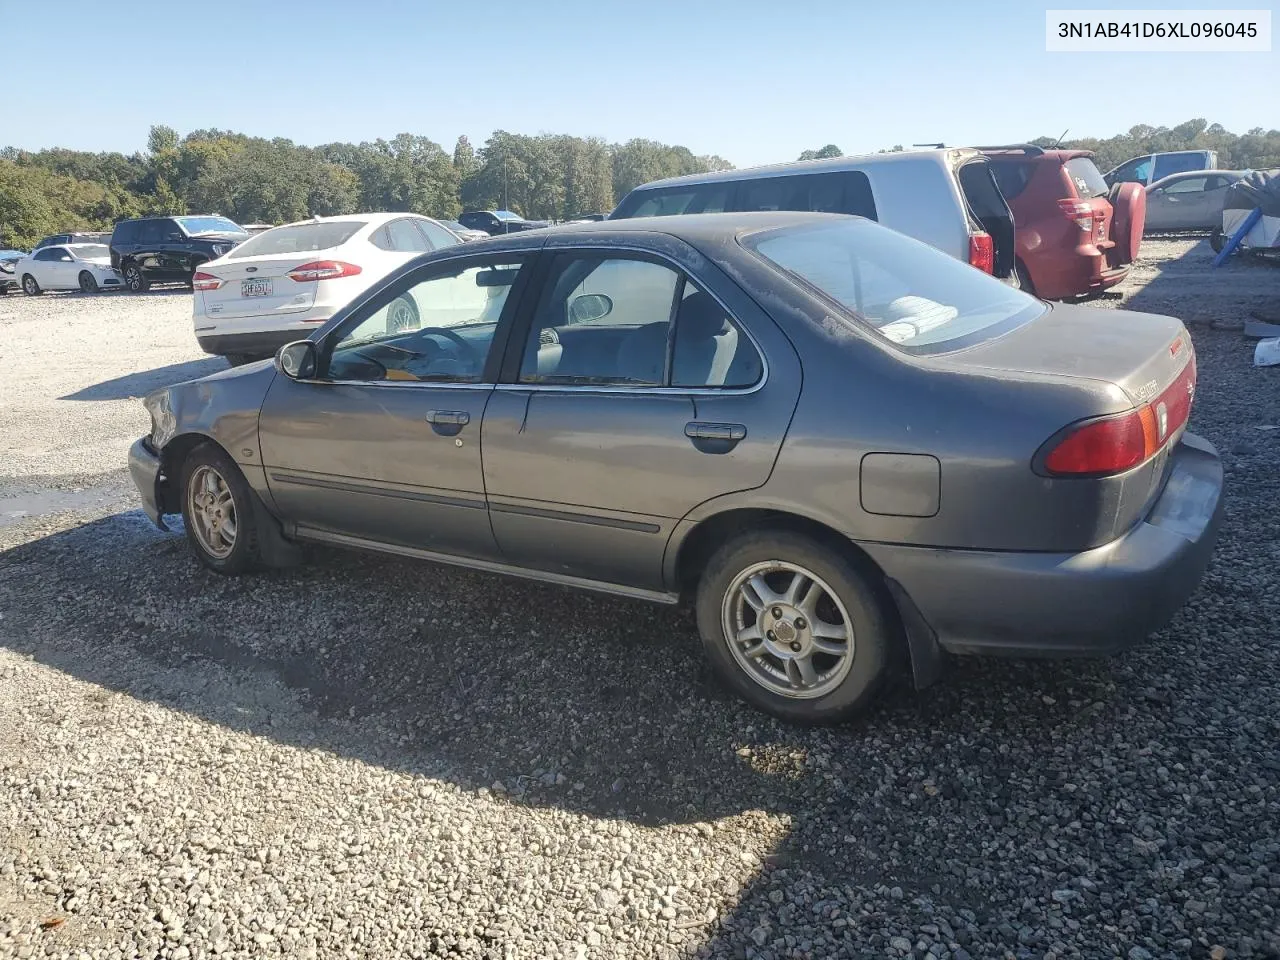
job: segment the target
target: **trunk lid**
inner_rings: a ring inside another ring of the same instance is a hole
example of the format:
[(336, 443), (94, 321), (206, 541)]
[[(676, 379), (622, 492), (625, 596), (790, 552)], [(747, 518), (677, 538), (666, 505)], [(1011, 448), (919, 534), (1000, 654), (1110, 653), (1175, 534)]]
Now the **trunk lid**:
[(313, 305), (317, 294), (317, 282), (296, 282), (288, 276), (289, 271), (309, 262), (325, 259), (325, 252), (308, 251), (286, 256), (272, 255), (213, 261), (203, 264), (198, 270), (224, 281), (217, 289), (200, 291), (209, 316), (233, 318), (267, 315), (288, 314), (306, 311)]
[(1178, 319), (1161, 315), (1059, 304), (1051, 305), (1041, 317), (1005, 335), (952, 355), (956, 363), (987, 370), (1077, 378), (1108, 383), (1122, 391), (1112, 410), (1098, 410), (1099, 414), (1115, 412), (1151, 401), (1176, 380), (1194, 354), (1186, 329)]

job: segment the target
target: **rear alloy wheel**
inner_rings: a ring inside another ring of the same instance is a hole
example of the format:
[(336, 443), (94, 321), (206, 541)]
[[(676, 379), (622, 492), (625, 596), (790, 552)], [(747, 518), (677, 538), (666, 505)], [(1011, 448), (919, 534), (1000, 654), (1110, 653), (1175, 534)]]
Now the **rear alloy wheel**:
[(80, 291), (86, 294), (93, 294), (98, 292), (99, 288), (97, 281), (89, 271), (82, 271), (78, 277)]
[(386, 322), (386, 333), (391, 334), (400, 333), (418, 329), (420, 325), (420, 317), (418, 309), (413, 299), (406, 295), (400, 295), (387, 307)]
[(705, 651), (721, 678), (741, 697), (758, 708), (786, 720), (804, 724), (833, 723), (847, 719), (863, 708), (879, 687), (887, 666), (892, 624), (878, 596), (853, 563), (825, 545), (787, 530), (747, 534), (726, 544), (710, 560), (698, 588), (697, 617)]
[(237, 575), (258, 567), (261, 562), (259, 532), (257, 528), (255, 496), (238, 467), (220, 447), (207, 443), (198, 447), (189, 454), (182, 467), (182, 514), (188, 540), (197, 557), (206, 567), (225, 575)]
[(25, 294), (32, 296), (40, 295), (42, 291), (39, 285), (33, 276), (28, 274), (23, 276), (22, 281), (22, 286)]
[(130, 291), (137, 293), (146, 292), (150, 287), (150, 283), (144, 276), (140, 268), (135, 264), (131, 264), (125, 268), (124, 274), (125, 284)]

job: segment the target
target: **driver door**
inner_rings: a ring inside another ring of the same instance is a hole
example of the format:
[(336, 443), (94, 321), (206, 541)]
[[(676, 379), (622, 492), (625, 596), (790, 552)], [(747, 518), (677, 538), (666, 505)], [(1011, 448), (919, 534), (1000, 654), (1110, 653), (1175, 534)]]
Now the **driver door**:
[(317, 376), (309, 381), (276, 376), (263, 403), (259, 425), (262, 458), (272, 496), (282, 519), (295, 525), (298, 536), (339, 542), (391, 545), (478, 558), (494, 558), (498, 552), (489, 522), (480, 455), (480, 424), (491, 393), (506, 331), (527, 272), (523, 258), (509, 253), (428, 264), (391, 285), (319, 339)]

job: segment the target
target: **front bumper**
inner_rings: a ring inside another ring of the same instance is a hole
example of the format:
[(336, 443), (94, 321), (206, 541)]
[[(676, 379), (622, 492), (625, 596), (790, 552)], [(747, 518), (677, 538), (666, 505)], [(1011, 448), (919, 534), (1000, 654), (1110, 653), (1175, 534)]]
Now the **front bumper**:
[(160, 508), (161, 499), (158, 487), (161, 473), (161, 462), (159, 457), (150, 447), (146, 438), (141, 438), (134, 442), (129, 451), (129, 465), (130, 473), (140, 496), (144, 512), (160, 529), (167, 530)]
[(1203, 438), (1187, 433), (1172, 453), (1173, 464), (1166, 486), (1145, 519), (1112, 543), (1076, 554), (952, 550), (877, 544), (862, 545), (890, 579), (909, 597), (944, 649), (956, 654), (1002, 654), (1020, 656), (1083, 656), (1113, 653), (1135, 643), (1166, 624), (1194, 591), (1207, 565), (1216, 541), (1223, 508), (1223, 471), (1216, 449)]
[(274, 356), (278, 349), (288, 343), (308, 338), (319, 325), (315, 324), (303, 329), (280, 331), (265, 331), (212, 335), (197, 335), (197, 340), (201, 348), (207, 353), (220, 356), (225, 356), (237, 354), (264, 358)]

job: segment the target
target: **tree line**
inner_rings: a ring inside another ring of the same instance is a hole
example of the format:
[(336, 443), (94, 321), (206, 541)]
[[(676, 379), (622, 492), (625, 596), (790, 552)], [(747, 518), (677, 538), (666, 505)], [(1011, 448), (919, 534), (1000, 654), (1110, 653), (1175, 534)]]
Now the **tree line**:
[(695, 156), (689, 149), (639, 138), (620, 144), (566, 135), (527, 136), (497, 130), (478, 150), (462, 135), (451, 153), (427, 137), (403, 133), (390, 140), (303, 146), (283, 138), (267, 139), (216, 129), (192, 131), (181, 138), (170, 126), (152, 126), (144, 153), (0, 149), (0, 245), (27, 249), (45, 235), (72, 230), (109, 229), (119, 219), (154, 214), (219, 213), (241, 223), (281, 223), (313, 216), (368, 211), (413, 211), (441, 218), (454, 218), (464, 209), (510, 208), (532, 219), (566, 219), (589, 213), (607, 213), (633, 186), (659, 178), (731, 168), (718, 156)]
[[(404, 133), (390, 140), (303, 146), (283, 138), (267, 139), (214, 129), (193, 131), (181, 137), (170, 126), (152, 126), (145, 151), (135, 153), (0, 149), (0, 245), (27, 249), (44, 235), (71, 230), (108, 229), (119, 219), (150, 214), (220, 213), (242, 223), (279, 223), (313, 216), (377, 210), (411, 211), (453, 219), (464, 209), (506, 207), (534, 219), (566, 219), (586, 213), (607, 213), (632, 187), (655, 179), (733, 167), (720, 156), (695, 156), (689, 149), (638, 138), (615, 145), (600, 139), (551, 134), (532, 136), (496, 131), (478, 150), (462, 135), (451, 153), (427, 137)], [(1094, 151), (1103, 172), (1134, 156), (1166, 150), (1217, 149), (1221, 168), (1280, 168), (1280, 131), (1255, 128), (1240, 136), (1197, 118), (1170, 128), (1138, 125), (1115, 137), (1065, 140), (1041, 136), (1030, 143)], [(838, 145), (803, 151), (799, 160), (843, 155)]]

